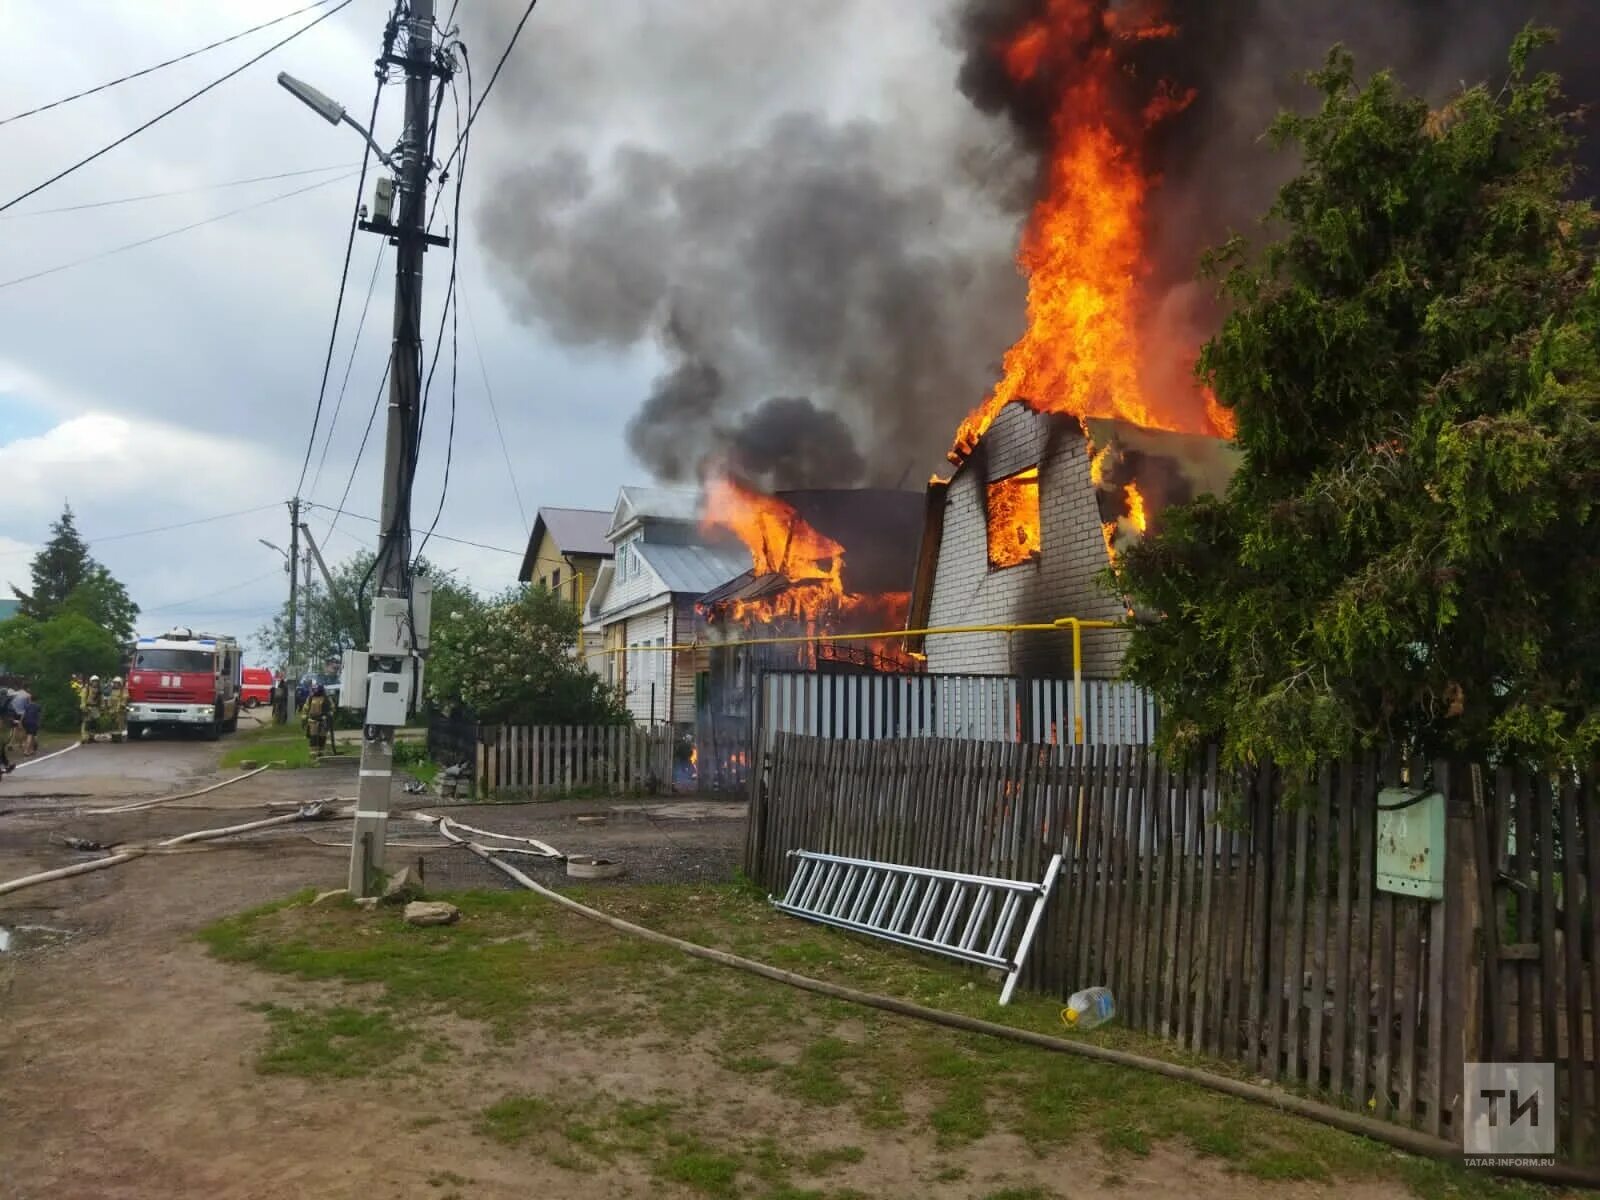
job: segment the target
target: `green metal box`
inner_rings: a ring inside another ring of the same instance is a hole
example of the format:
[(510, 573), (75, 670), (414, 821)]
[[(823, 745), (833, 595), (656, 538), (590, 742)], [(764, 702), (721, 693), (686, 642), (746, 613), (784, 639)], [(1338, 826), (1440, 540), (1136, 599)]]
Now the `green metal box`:
[(1445, 807), (1443, 794), (1403, 788), (1382, 789), (1378, 798), (1376, 858), (1377, 887), (1379, 891), (1439, 901), (1444, 896), (1445, 840)]

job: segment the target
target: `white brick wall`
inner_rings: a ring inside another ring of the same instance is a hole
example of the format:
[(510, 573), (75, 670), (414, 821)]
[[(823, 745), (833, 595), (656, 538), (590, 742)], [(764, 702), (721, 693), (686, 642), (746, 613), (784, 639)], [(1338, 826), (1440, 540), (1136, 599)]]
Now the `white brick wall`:
[[(1051, 440), (1049, 427), (1060, 420), (1041, 417), (1018, 404), (1002, 409), (980, 447), (950, 482), (929, 618), (931, 626), (1047, 622), (1064, 616), (1116, 620), (1123, 616), (1122, 605), (1100, 588), (1094, 577), (1107, 563), (1094, 489), (1089, 478), (1085, 439), (1069, 426)], [(1071, 632), (1042, 634), (966, 634), (927, 638), (928, 669), (933, 672), (1071, 674)], [(1036, 464), (1040, 465), (1041, 546), (1038, 560), (995, 572), (988, 567), (985, 498), (986, 483)], [(1083, 634), (1083, 671), (1087, 678), (1113, 678), (1119, 667), (1126, 635), (1120, 632), (1086, 630)]]

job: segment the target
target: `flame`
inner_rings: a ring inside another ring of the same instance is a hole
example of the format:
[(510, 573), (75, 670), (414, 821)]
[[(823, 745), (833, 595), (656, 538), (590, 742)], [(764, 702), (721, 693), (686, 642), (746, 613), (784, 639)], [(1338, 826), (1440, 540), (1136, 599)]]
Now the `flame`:
[[(724, 529), (736, 535), (750, 551), (755, 576), (782, 575), (787, 585), (769, 596), (734, 601), (719, 613), (745, 625), (756, 636), (786, 636), (825, 637), (830, 633), (903, 629), (910, 606), (910, 592), (850, 593), (843, 586), (845, 548), (807, 523), (789, 503), (777, 497), (765, 495), (725, 475), (716, 475), (706, 480), (701, 525), (705, 530)], [(865, 642), (867, 651), (884, 658), (900, 658), (897, 635)], [(817, 646), (807, 652), (808, 665), (815, 665)]]
[(1114, 541), (1117, 528), (1117, 521), (1102, 523), (1101, 530), (1110, 564), (1115, 564), (1117, 557), (1114, 545)]
[(1104, 476), (1105, 467), (1112, 447), (1108, 444), (1093, 454), (1090, 463), (1090, 475), (1091, 483), (1096, 487), (1101, 486)]
[(1035, 467), (988, 484), (987, 493), (987, 532), (988, 560), (991, 568), (1000, 569), (1025, 563), (1038, 557), (1040, 544), (1039, 470)]
[(1202, 388), (1205, 415), (1211, 432), (1226, 440), (1233, 440), (1237, 433), (1237, 419), (1234, 412), (1220, 403), (1211, 388)]
[(1137, 530), (1142, 534), (1147, 530), (1147, 520), (1145, 502), (1136, 482), (1130, 481), (1124, 488), (1127, 504), (1127, 516)]
[[(949, 458), (959, 466), (1006, 404), (1021, 401), (1040, 411), (1122, 419), (1142, 427), (1198, 433), (1213, 428), (1195, 393), (1155, 400), (1144, 393), (1140, 381), (1139, 282), (1144, 266), (1143, 208), (1149, 183), (1139, 168), (1136, 122), (1118, 119), (1112, 94), (1123, 68), (1116, 57), (1114, 41), (1173, 36), (1175, 28), (1159, 20), (1155, 3), (1128, 4), (1103, 10), (1098, 0), (1044, 0), (1044, 13), (995, 51), (1013, 82), (1035, 86), (1044, 78), (1063, 80), (1055, 96), (1044, 190), (1032, 210), (1016, 258), (1028, 281), (1026, 331), (1004, 356), (1002, 374), (985, 401), (960, 424)], [(1164, 84), (1143, 114), (1147, 124), (1182, 110), (1194, 96)]]

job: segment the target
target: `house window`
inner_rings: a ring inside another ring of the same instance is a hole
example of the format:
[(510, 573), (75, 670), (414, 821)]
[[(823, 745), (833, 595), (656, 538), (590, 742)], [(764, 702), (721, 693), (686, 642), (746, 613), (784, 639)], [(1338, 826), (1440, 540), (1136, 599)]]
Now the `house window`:
[(987, 544), (988, 562), (991, 569), (1004, 569), (1036, 560), (1040, 552), (1039, 472), (1037, 466), (989, 483), (987, 489)]
[(559, 592), (561, 579), (561, 572), (558, 567), (552, 571), (550, 579), (550, 590)]

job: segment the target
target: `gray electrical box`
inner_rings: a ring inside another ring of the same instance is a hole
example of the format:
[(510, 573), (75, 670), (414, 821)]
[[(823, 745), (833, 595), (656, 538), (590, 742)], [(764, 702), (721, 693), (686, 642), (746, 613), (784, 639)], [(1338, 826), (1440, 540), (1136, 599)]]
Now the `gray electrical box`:
[(373, 599), (369, 654), (375, 657), (405, 657), (410, 655), (412, 649), (410, 603), (406, 597), (392, 597), (380, 596)]
[(416, 576), (412, 582), (411, 618), (413, 633), (414, 649), (420, 652), (426, 652), (430, 645), (431, 607), (434, 586), (432, 580), (425, 576)]
[(341, 708), (359, 711), (365, 707), (369, 667), (367, 653), (359, 650), (345, 650), (341, 657), (339, 704)]
[(374, 185), (373, 218), (378, 224), (392, 224), (395, 185), (393, 179), (386, 176), (380, 176)]
[(1380, 791), (1378, 799), (1376, 857), (1376, 883), (1379, 891), (1439, 901), (1444, 896), (1445, 844), (1445, 805), (1443, 794), (1416, 789), (1393, 788)]
[(410, 672), (390, 672), (374, 671), (369, 674), (367, 690), (365, 724), (398, 728), (406, 724), (408, 712)]

